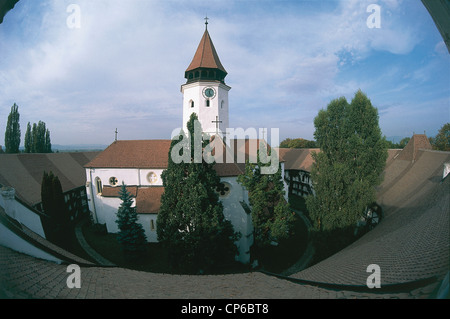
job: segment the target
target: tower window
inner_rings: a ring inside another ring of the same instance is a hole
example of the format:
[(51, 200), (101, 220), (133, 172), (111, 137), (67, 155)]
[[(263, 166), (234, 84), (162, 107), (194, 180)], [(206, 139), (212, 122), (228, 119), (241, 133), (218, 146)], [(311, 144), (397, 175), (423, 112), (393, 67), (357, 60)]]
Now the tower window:
[(190, 100), (189, 103), (190, 107), (193, 108), (194, 108), (195, 104), (193, 100)]
[(210, 100), (206, 100), (206, 107), (210, 107)]
[(221, 102), (221, 109), (223, 109), (224, 103), (223, 99)]

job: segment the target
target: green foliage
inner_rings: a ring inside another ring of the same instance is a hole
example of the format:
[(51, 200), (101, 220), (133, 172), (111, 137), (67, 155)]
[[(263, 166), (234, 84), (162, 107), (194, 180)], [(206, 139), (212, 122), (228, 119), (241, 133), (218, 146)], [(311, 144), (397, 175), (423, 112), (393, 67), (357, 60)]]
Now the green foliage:
[(121, 188), (119, 192), (119, 196), (122, 202), (118, 209), (116, 222), (119, 229), (117, 236), (118, 241), (122, 246), (124, 253), (130, 257), (138, 257), (138, 254), (145, 250), (146, 238), (144, 230), (142, 226), (138, 221), (138, 216), (135, 207), (131, 207), (133, 203), (133, 196), (126, 190), (126, 185), (122, 182)]
[[(247, 161), (245, 168), (245, 174), (238, 176), (238, 182), (248, 190), (251, 209), (252, 221), (254, 229), (254, 245), (252, 253), (254, 258), (258, 258), (262, 251), (270, 245), (274, 241), (276, 242), (287, 238), (291, 235), (291, 231), (294, 219), (294, 213), (290, 211), (289, 206), (284, 197), (284, 186), (281, 173), (281, 167), (273, 174), (261, 174), (261, 167), (270, 165), (261, 163), (260, 158), (261, 152), (267, 152), (265, 145), (261, 142), (258, 154), (257, 164), (252, 164)], [(273, 148), (270, 152), (274, 152)]]
[(376, 192), (374, 188), (382, 182), (382, 175), (387, 157), (387, 144), (381, 133), (378, 123), (378, 113), (364, 93), (358, 91), (349, 105), (344, 97), (331, 101), (326, 110), (321, 110), (315, 120), (315, 137), (322, 152), (313, 154), (314, 163), (311, 174), (314, 184), (315, 196), (308, 196), (307, 205), (315, 231), (333, 233), (340, 232), (349, 235), (369, 204), (375, 201)]
[(433, 148), (433, 149), (443, 151), (450, 151), (450, 123), (445, 123), (440, 129), (435, 137), (431, 139), (430, 143), (432, 144)]
[(25, 153), (51, 153), (52, 151), (51, 147), (50, 132), (46, 127), (45, 123), (39, 120), (38, 124), (34, 123), (32, 127), (31, 126), (30, 121), (27, 125), (27, 130), (25, 134)]
[(314, 141), (307, 140), (302, 138), (298, 138), (294, 139), (287, 138), (281, 142), (279, 147), (282, 148), (316, 148), (316, 142)]
[(66, 205), (62, 188), (59, 178), (51, 172), (48, 174), (44, 171), (41, 187), (41, 196), (43, 211), (49, 218), (45, 221), (44, 226), (47, 239), (60, 246), (67, 248), (70, 244), (69, 232), (70, 228), (70, 221), (69, 212)]
[(20, 119), (20, 115), (18, 111), (18, 107), (15, 103), (11, 108), (10, 114), (9, 114), (6, 127), (5, 134), (5, 143), (6, 153), (12, 154), (15, 153), (19, 153), (19, 148), (21, 135), (19, 119)]
[[(208, 271), (214, 267), (233, 262), (238, 248), (233, 244), (240, 237), (234, 232), (231, 222), (225, 219), (223, 212), (223, 207), (215, 191), (216, 187), (220, 184), (220, 179), (217, 175), (212, 164), (208, 164), (203, 159), (201, 163), (194, 163), (194, 122), (198, 119), (194, 112), (187, 124), (189, 132), (189, 138), (182, 132), (178, 139), (173, 138), (169, 152), (168, 168), (161, 174), (165, 191), (161, 198), (161, 206), (157, 220), (157, 231), (158, 239), (167, 249), (169, 253), (169, 262), (174, 269), (191, 272)], [(191, 162), (175, 163), (172, 159), (171, 152), (178, 143), (186, 143), (187, 148), (180, 148), (180, 157), (184, 151), (190, 152), (186, 158)]]

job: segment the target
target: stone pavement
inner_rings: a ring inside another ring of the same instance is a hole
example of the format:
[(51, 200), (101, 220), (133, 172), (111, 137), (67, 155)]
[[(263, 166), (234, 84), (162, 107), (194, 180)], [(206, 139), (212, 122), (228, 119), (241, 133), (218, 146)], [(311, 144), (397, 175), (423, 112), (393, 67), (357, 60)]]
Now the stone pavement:
[(68, 289), (67, 280), (71, 273), (67, 273), (67, 265), (54, 263), (34, 258), (0, 246), (0, 297), (5, 298), (62, 299), (138, 299), (142, 298), (175, 299), (302, 299), (369, 298), (385, 298), (389, 299), (424, 298), (433, 297), (433, 292), (440, 286), (440, 281), (436, 281), (424, 287), (418, 288), (411, 291), (379, 294), (374, 292), (364, 292), (342, 291), (320, 288), (308, 285), (304, 285), (256, 272), (237, 274), (206, 276), (177, 275), (150, 273), (114, 267), (81, 267), (81, 288)]

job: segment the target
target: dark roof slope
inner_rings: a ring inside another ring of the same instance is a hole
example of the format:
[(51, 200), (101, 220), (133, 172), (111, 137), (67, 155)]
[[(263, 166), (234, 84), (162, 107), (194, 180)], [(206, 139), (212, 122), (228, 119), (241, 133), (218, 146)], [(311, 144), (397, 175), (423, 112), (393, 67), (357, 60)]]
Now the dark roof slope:
[(41, 201), (41, 197), (40, 192), (42, 179), (44, 171), (48, 172), (52, 171), (60, 180), (64, 192), (85, 185), (86, 181), (86, 174), (83, 166), (100, 153), (98, 152), (76, 152), (72, 153), (27, 154), (0, 154), (0, 184), (12, 187), (16, 190), (16, 196), (29, 205), (35, 205)]

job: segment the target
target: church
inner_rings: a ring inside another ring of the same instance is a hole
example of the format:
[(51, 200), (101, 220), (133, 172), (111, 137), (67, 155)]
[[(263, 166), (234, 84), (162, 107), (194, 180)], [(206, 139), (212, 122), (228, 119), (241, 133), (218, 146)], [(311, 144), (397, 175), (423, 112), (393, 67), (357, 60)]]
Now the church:
[[(134, 205), (149, 242), (157, 242), (156, 222), (161, 203), (161, 196), (164, 191), (161, 174), (167, 167), (171, 140), (116, 140), (95, 158), (84, 166), (86, 171), (86, 191), (90, 210), (95, 223), (106, 224), (107, 232), (117, 233), (116, 214), (121, 201), (118, 194), (123, 181), (134, 198)], [(225, 132), (229, 125), (229, 103), (228, 94), (231, 88), (225, 82), (227, 72), (220, 61), (207, 28), (208, 24), (206, 19), (206, 28), (192, 60), (185, 72), (186, 83), (181, 86), (183, 97), (183, 130), (187, 132), (186, 125), (192, 113), (196, 113), (204, 133), (217, 136), (218, 132)], [(244, 173), (245, 161), (225, 161), (213, 165), (224, 187), (218, 194), (223, 205), (225, 218), (231, 222), (235, 231), (242, 234), (236, 245), (240, 254), (235, 258), (242, 263), (250, 263), (250, 247), (253, 242), (251, 215), (248, 209), (248, 193), (237, 181), (237, 176)], [(233, 141), (233, 154), (243, 154), (248, 156), (253, 147), (249, 144), (257, 145), (258, 140), (244, 140), (240, 143)]]

